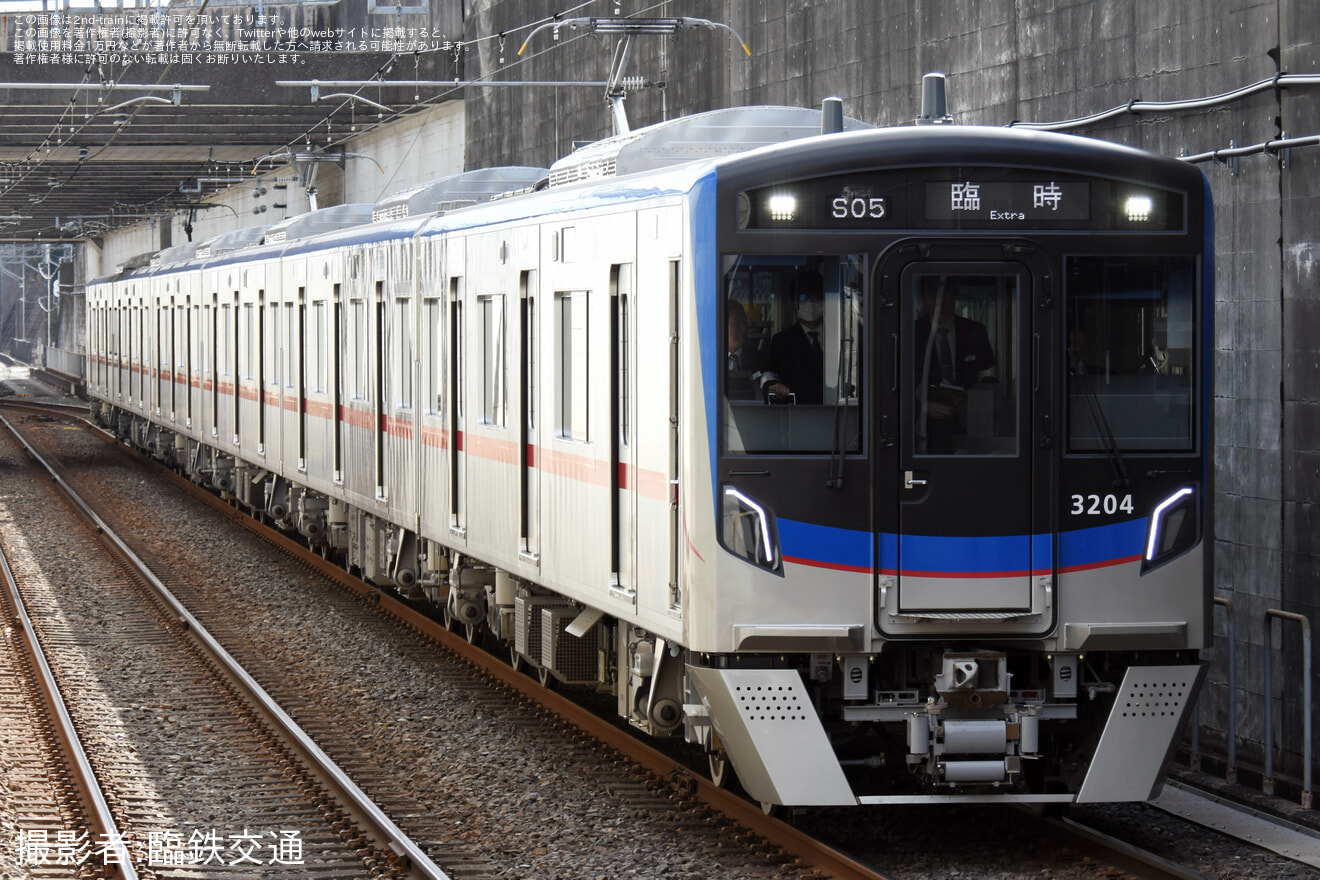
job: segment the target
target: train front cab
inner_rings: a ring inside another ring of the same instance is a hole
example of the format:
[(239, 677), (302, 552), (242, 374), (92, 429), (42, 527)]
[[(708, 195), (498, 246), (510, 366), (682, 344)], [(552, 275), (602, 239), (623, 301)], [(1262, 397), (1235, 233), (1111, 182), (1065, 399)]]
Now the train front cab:
[[(776, 180), (761, 169), (728, 175), (719, 259), (720, 321), (748, 326), (737, 356), (722, 333), (715, 365), (721, 384), (715, 475), (720, 554), (713, 614), (696, 628), (689, 663), (689, 736), (712, 749), (712, 769), (731, 763), (747, 792), (764, 803), (876, 803), (931, 799), (1077, 802), (1146, 799), (1155, 792), (1204, 671), (1196, 652), (1209, 642), (1209, 311), (1206, 294), (1210, 249), (1204, 181), (1196, 170), (1119, 148), (959, 132), (946, 138), (893, 135), (905, 167), (840, 175), (838, 154), (820, 177)], [(796, 388), (788, 401), (770, 390), (786, 368), (769, 350), (804, 317), (796, 307), (822, 288), (823, 394)], [(977, 164), (914, 158), (971, 148)], [(824, 156), (819, 146), (793, 159), (796, 175)]]

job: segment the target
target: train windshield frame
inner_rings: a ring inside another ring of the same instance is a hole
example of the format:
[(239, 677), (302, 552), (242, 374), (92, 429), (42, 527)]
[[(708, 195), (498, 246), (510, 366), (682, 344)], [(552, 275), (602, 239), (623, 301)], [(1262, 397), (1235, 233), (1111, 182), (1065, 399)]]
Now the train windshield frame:
[(1065, 259), (1065, 316), (1067, 453), (1116, 453), (1188, 454), (1198, 451), (1197, 427), (1200, 350), (1196, 331), (1197, 259), (1190, 255), (1160, 255), (1074, 254)]
[(820, 455), (862, 453), (865, 419), (862, 388), (865, 256), (861, 253), (821, 255), (733, 253), (722, 256), (726, 335), (723, 353), (724, 451), (731, 455)]

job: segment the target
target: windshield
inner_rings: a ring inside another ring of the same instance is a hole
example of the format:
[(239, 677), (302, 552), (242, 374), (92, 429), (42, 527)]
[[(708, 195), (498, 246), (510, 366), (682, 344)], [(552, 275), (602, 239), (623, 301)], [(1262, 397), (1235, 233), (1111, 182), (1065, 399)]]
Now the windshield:
[[(1112, 447), (1125, 452), (1192, 452), (1195, 447), (1194, 377), (1197, 355), (1194, 334), (1195, 263), (1191, 257), (1070, 257), (1067, 264), (1068, 448), (1070, 452), (1100, 452)], [(1110, 431), (1114, 442), (1106, 443)]]
[(860, 452), (862, 275), (862, 256), (728, 255), (723, 259), (726, 335), (722, 392), (725, 402), (725, 444), (729, 453), (803, 453)]

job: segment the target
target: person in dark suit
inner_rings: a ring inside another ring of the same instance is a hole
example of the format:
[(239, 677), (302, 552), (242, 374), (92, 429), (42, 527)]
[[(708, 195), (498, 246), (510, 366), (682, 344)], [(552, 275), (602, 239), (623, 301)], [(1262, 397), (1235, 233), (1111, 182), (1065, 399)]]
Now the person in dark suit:
[(764, 357), (748, 339), (748, 321), (743, 305), (733, 299), (728, 299), (726, 303), (727, 342), (726, 361), (725, 393), (728, 400), (745, 401), (760, 401), (760, 380), (764, 365)]
[(966, 414), (967, 390), (982, 380), (985, 372), (996, 366), (995, 356), (986, 328), (978, 322), (955, 314), (955, 291), (941, 278), (932, 278), (923, 292), (924, 313), (914, 323), (919, 418), (923, 423), (927, 454), (950, 454), (956, 451), (959, 437), (966, 433)]
[(798, 276), (796, 323), (775, 334), (771, 341), (768, 368), (763, 375), (762, 386), (769, 400), (776, 403), (821, 404), (823, 400), (824, 379), (822, 338), (824, 297), (822, 279), (816, 271), (807, 269)]

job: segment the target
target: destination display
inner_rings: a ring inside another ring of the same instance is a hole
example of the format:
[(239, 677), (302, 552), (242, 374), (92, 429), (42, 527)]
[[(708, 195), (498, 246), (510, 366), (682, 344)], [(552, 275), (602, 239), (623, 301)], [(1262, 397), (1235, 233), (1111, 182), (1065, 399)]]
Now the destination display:
[(882, 230), (887, 229), (1087, 229), (1175, 231), (1185, 228), (1182, 194), (1100, 178), (1085, 179), (1023, 169), (984, 168), (930, 169), (867, 172), (791, 182), (738, 193), (737, 224), (740, 229)]
[(1031, 181), (984, 182), (969, 180), (928, 182), (925, 187), (925, 218), (931, 220), (986, 220), (994, 222), (1008, 222), (1034, 220), (1067, 221), (1087, 221), (1091, 218), (1090, 185), (1084, 182)]

